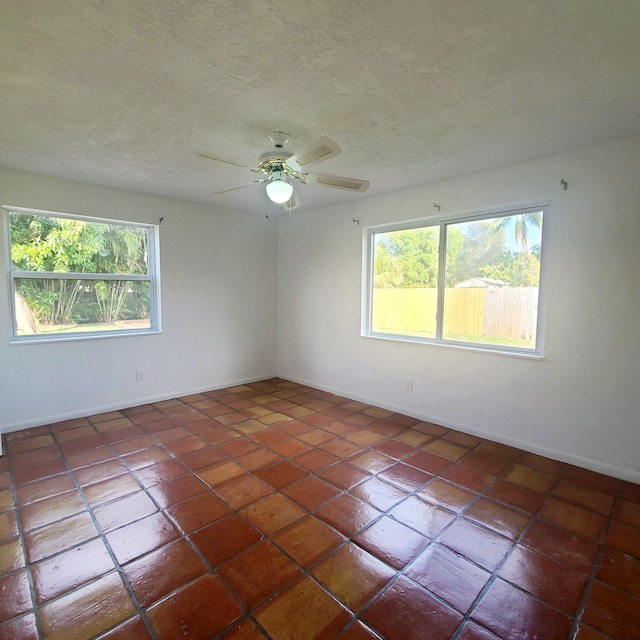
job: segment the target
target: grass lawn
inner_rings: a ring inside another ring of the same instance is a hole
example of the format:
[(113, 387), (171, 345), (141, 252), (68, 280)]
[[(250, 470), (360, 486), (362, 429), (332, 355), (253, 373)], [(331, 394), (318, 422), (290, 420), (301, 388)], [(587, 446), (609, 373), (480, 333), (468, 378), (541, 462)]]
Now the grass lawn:
[(87, 333), (91, 333), (115, 331), (127, 331), (139, 329), (151, 329), (150, 318), (139, 318), (137, 319), (121, 320), (109, 323), (101, 322), (69, 324), (39, 324), (37, 331), (33, 332), (20, 331), (19, 335), (23, 336), (32, 335), (49, 335)]

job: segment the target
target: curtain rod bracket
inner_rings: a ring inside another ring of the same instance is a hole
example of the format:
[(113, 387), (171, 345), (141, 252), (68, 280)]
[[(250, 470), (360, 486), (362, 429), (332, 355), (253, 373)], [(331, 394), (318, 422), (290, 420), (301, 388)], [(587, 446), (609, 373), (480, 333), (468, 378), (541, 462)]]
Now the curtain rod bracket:
[(561, 180), (560, 182), (565, 192), (568, 188), (568, 183), (566, 180), (562, 179)]
[(360, 222), (360, 220), (355, 218), (352, 219), (353, 223), (354, 223), (359, 226)]
[(433, 205), (438, 211), (439, 213), (441, 209), (441, 206), (436, 203), (433, 204)]

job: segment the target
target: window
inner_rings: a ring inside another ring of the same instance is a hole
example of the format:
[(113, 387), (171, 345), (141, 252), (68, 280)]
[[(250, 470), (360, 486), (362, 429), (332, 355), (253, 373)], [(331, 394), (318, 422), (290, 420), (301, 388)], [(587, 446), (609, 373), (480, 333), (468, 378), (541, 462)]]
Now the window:
[(160, 330), (158, 247), (157, 226), (8, 207), (4, 207), (8, 222), (10, 290), (13, 307), (13, 338), (14, 342), (156, 332)]
[(363, 335), (465, 346), (506, 352), (541, 354), (540, 318), (539, 309), (544, 207), (432, 222), (423, 225), (419, 223), (388, 225), (365, 230), (366, 248), (365, 259), (366, 279), (364, 325)]

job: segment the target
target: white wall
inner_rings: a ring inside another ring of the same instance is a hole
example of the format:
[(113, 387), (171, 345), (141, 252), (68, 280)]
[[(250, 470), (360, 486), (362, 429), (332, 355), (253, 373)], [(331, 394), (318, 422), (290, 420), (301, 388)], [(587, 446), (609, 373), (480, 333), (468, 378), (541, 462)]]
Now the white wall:
[[(346, 395), (622, 477), (640, 482), (640, 179), (640, 137), (636, 137), (359, 201), (353, 204), (281, 217), (277, 221), (277, 282), (276, 271), (276, 221), (242, 213), (9, 170), (0, 170), (0, 204), (149, 222), (165, 218), (160, 230), (163, 314), (163, 333), (158, 335), (46, 344), (10, 345), (7, 277), (0, 277), (0, 425), (6, 431), (277, 374)], [(553, 203), (544, 224), (549, 271), (544, 359), (540, 361), (360, 337), (362, 226), (434, 215), (433, 202), (440, 204), (444, 214), (548, 200)], [(0, 270), (7, 262), (4, 226), (0, 231)], [(414, 379), (414, 393), (404, 392), (402, 382), (407, 376)], [(145, 382), (135, 383), (135, 369), (145, 369)], [(570, 182), (567, 192), (560, 187), (562, 177)], [(276, 365), (276, 294), (278, 356)]]
[[(638, 482), (640, 460), (640, 137), (636, 137), (380, 196), (280, 219), (278, 233), (278, 375), (388, 408)], [(545, 248), (549, 270), (546, 311), (545, 358), (534, 360), (427, 345), (360, 337), (362, 230), (364, 226), (435, 215), (434, 202), (447, 214), (537, 202), (551, 200), (551, 210), (545, 218)], [(414, 392), (403, 391), (403, 378), (414, 378)], [(560, 179), (568, 180), (568, 191), (561, 190)]]
[[(0, 170), (0, 204), (153, 223), (164, 217), (160, 230), (160, 249), (163, 334), (38, 344), (9, 345), (10, 327), (8, 282), (4, 274), (0, 279), (0, 427), (6, 431), (181, 395), (275, 375), (276, 369), (276, 222), (254, 215), (16, 171)], [(0, 225), (0, 269), (4, 273), (7, 257), (5, 225)], [(135, 369), (144, 369), (145, 382), (135, 382)]]

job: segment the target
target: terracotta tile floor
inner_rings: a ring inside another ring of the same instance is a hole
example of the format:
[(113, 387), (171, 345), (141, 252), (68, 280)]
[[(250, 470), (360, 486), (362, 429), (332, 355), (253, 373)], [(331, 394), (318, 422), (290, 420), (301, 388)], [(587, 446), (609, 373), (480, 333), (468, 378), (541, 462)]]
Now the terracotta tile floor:
[(465, 640), (526, 639), (555, 640), (640, 639), (640, 486), (632, 484), (280, 379), (273, 379), (4, 435), (5, 455), (0, 462), (0, 640), (57, 639), (203, 639), (306, 638)]

